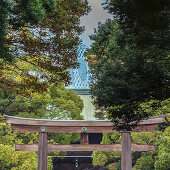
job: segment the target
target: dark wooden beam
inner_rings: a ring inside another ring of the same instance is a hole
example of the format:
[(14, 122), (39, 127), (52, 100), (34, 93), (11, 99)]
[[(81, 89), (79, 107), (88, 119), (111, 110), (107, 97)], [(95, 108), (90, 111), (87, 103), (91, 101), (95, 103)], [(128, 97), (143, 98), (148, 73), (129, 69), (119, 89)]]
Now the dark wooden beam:
[[(83, 126), (75, 127), (72, 126), (68, 127), (67, 126), (63, 127), (53, 126), (43, 126), (46, 128), (46, 132), (55, 133), (81, 133), (83, 132), (82, 127), (83, 129)], [(92, 127), (87, 127), (87, 133), (109, 133), (120, 132), (122, 131), (117, 131), (115, 127), (111, 126), (90, 126)], [(31, 125), (22, 125), (12, 124), (12, 129), (17, 132), (41, 132), (41, 128), (42, 126), (35, 125), (29, 126)], [(158, 124), (150, 124), (152, 125), (148, 125), (142, 126), (144, 125), (139, 125), (133, 129), (132, 128), (132, 132), (144, 132), (153, 131), (157, 131), (158, 127)]]
[[(53, 144), (49, 143), (48, 146), (48, 151), (53, 151), (51, 152), (60, 151), (117, 151), (121, 152), (122, 151), (122, 147), (121, 144), (79, 144), (65, 145), (61, 145)], [(138, 151), (153, 151), (154, 149), (154, 145), (150, 144), (140, 144), (132, 143), (131, 145), (131, 149), (133, 152)], [(38, 144), (16, 144), (15, 147), (15, 151), (38, 151)]]
[(153, 144), (141, 144), (131, 143), (131, 151), (134, 152), (138, 151), (139, 152), (150, 151), (154, 151), (155, 149)]

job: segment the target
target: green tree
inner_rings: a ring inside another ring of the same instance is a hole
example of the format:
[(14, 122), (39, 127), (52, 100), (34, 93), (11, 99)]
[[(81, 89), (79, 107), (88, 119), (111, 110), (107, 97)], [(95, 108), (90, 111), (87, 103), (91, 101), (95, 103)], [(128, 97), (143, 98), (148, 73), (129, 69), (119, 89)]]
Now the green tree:
[[(114, 164), (117, 167), (119, 165), (120, 161), (120, 152), (104, 152), (94, 151), (92, 155), (93, 161), (93, 165), (96, 166), (109, 166)], [(113, 144), (120, 143), (121, 139), (121, 137), (120, 133), (104, 133), (103, 136), (101, 144)]]
[[(0, 14), (3, 18), (2, 23), (0, 23), (0, 28), (2, 31), (1, 53), (0, 68), (1, 68), (0, 75), (0, 84), (9, 88), (14, 87), (20, 88), (20, 91), (23, 91), (27, 88), (43, 92), (48, 86), (48, 84), (56, 84), (63, 81), (67, 86), (70, 79), (67, 69), (78, 67), (77, 56), (77, 47), (79, 44), (79, 35), (83, 32), (83, 28), (80, 25), (80, 17), (88, 13), (89, 9), (87, 5), (87, 1), (76, 0), (74, 1), (68, 0), (67, 2), (63, 0), (55, 1), (57, 0), (30, 0), (26, 2), (22, 0), (15, 0), (13, 1), (3, 0), (0, 7), (2, 8)], [(22, 75), (22, 80), (18, 81), (11, 77), (7, 77), (4, 73), (9, 67), (16, 74)], [(22, 65), (23, 63), (28, 65), (29, 64), (32, 70), (32, 71), (25, 69)], [(11, 56), (9, 60), (9, 55)]]
[(170, 132), (170, 127), (169, 127), (167, 128), (166, 128), (162, 136), (162, 139), (159, 140), (159, 144), (158, 153), (156, 157), (155, 165), (155, 169), (158, 170), (160, 169), (164, 169), (168, 170), (170, 166), (170, 134), (169, 136)]
[(144, 169), (149, 170), (151, 170), (155, 167), (151, 166), (153, 165), (153, 160), (152, 156), (144, 156), (142, 157), (137, 160), (135, 168), (137, 169), (144, 170)]
[[(104, 24), (99, 24), (98, 30), (90, 38), (95, 41), (92, 45), (92, 47), (87, 54), (97, 55), (96, 56), (97, 63), (93, 64), (92, 71), (94, 75), (94, 82), (92, 85), (92, 94), (94, 97), (95, 103), (102, 107), (106, 107), (109, 119), (118, 120), (114, 122), (117, 123), (119, 119), (125, 119), (125, 124), (119, 124), (119, 128), (128, 129), (130, 122), (135, 121), (135, 122), (132, 126), (139, 122), (142, 118), (151, 116), (151, 112), (146, 112), (141, 106), (142, 103), (147, 102), (153, 99), (162, 100), (168, 98), (168, 57), (167, 51), (160, 50), (153, 45), (147, 50), (139, 49), (135, 42), (130, 43), (124, 40), (133, 38), (125, 35), (117, 21), (113, 20), (114, 21), (109, 20)], [(158, 106), (159, 102), (155, 101), (152, 103), (152, 107)], [(124, 46), (122, 46), (122, 41), (124, 42)]]
[[(3, 53), (5, 48), (10, 52), (6, 46), (5, 45), (5, 40), (10, 28), (17, 30), (22, 27), (26, 26), (27, 27), (35, 27), (33, 26), (39, 27), (42, 23), (43, 22), (49, 23), (50, 21), (48, 20), (54, 20), (50, 23), (55, 27), (56, 24), (59, 32), (60, 31), (62, 27), (63, 31), (67, 30), (69, 33), (73, 27), (78, 29), (74, 31), (78, 33), (77, 30), (81, 30), (81, 29), (78, 25), (80, 16), (85, 14), (88, 12), (89, 8), (87, 5), (87, 0), (83, 1), (79, 0), (74, 1), (67, 0), (67, 2), (62, 0), (56, 1), (58, 0), (31, 0), (27, 1), (19, 0), (2, 0), (0, 3), (0, 7), (1, 11), (0, 14), (1, 22), (0, 27), (1, 37), (1, 47), (0, 45), (1, 52), (0, 54), (1, 58), (5, 58), (6, 60), (6, 53)], [(46, 28), (50, 27), (50, 25), (49, 24)], [(53, 22), (56, 20), (57, 18), (57, 22)]]
[[(10, 91), (2, 91), (0, 98), (1, 104), (0, 108), (3, 110), (5, 105), (5, 113), (10, 115), (22, 117), (38, 118), (57, 119), (55, 120), (62, 119), (82, 119), (84, 118), (80, 115), (82, 111), (83, 107), (83, 101), (74, 92), (66, 90), (63, 84), (59, 84), (58, 86), (52, 86), (45, 92), (41, 94), (36, 92), (30, 93), (30, 96), (24, 96), (21, 94), (12, 94), (12, 100), (10, 105), (8, 105), (8, 101), (7, 96), (10, 94), (5, 94)], [(5, 169), (36, 169), (37, 165), (37, 154), (34, 152), (14, 152), (14, 143), (21, 144), (30, 144), (38, 142), (38, 133), (20, 133), (12, 132), (11, 126), (6, 124), (4, 120), (3, 116), (0, 116), (0, 149), (1, 147), (0, 156), (0, 168)], [(72, 142), (77, 142), (80, 138), (80, 134), (61, 134), (49, 133), (48, 138), (49, 142), (53, 142), (57, 144), (69, 144)], [(58, 154), (63, 155), (63, 152), (55, 152), (53, 153), (49, 153), (49, 155), (57, 156)], [(49, 159), (49, 170), (51, 167), (51, 159)]]
[[(145, 51), (152, 47), (159, 49), (165, 50), (169, 50), (169, 40), (170, 36), (169, 31), (170, 9), (170, 5), (169, 0), (157, 0), (156, 4), (154, 0), (146, 1), (148, 0), (128, 0), (124, 1), (118, 0), (105, 0), (104, 4), (104, 8), (107, 9), (110, 14), (112, 14), (114, 19), (119, 23), (122, 30), (126, 36), (127, 37), (121, 37), (123, 38), (121, 43), (125, 43), (124, 39), (130, 43), (134, 43), (136, 44), (138, 48), (142, 48), (144, 52)], [(131, 37), (129, 40), (126, 38)]]
[(22, 96), (24, 95), (20, 94), (13, 93), (5, 89), (1, 88), (0, 89), (1, 90), (0, 97), (1, 104), (0, 105), (1, 114), (7, 114), (13, 116), (26, 117), (35, 118), (39, 118), (54, 119), (58, 120), (60, 119), (65, 120), (69, 119), (76, 120), (84, 119), (81, 113), (83, 109), (83, 102), (78, 95), (73, 92), (74, 91), (66, 90), (64, 86), (61, 82), (58, 86), (50, 86), (47, 90), (47, 91), (42, 93), (32, 92), (27, 96)]
[[(101, 107), (107, 109), (107, 118), (117, 120), (114, 122), (118, 125), (118, 129), (126, 129), (130, 130), (129, 123), (135, 120), (136, 121), (135, 126), (142, 118), (154, 115), (158, 115), (167, 113), (167, 110), (162, 109), (169, 107), (168, 104), (163, 106), (161, 101), (168, 99), (169, 95), (168, 90), (169, 58), (169, 8), (169, 4), (168, 0), (163, 1), (159, 0), (155, 4), (155, 1), (137, 0), (129, 0), (125, 1), (117, 0), (106, 0), (104, 4), (105, 8), (113, 15), (113, 21), (109, 20), (104, 24), (99, 24), (98, 30), (91, 37), (94, 42), (91, 49), (89, 49), (87, 53), (94, 78), (94, 82), (92, 85), (92, 92), (95, 102)], [(134, 153), (133, 156), (133, 164), (135, 169), (157, 169), (167, 169), (169, 158), (165, 153), (166, 153), (168, 146), (167, 146), (161, 150), (162, 145), (158, 142), (164, 143), (164, 132), (167, 134), (167, 125), (159, 132), (132, 133), (132, 141), (143, 143), (153, 143), (157, 146), (155, 152), (147, 152), (146, 154)], [(95, 155), (93, 158), (95, 166), (96, 165), (100, 164), (99, 160), (102, 155), (105, 167), (111, 158), (114, 162), (116, 157), (108, 157), (108, 155), (104, 153), (100, 153), (100, 156)], [(124, 119), (127, 124), (119, 124), (118, 119)], [(109, 140), (111, 143), (111, 135), (104, 140)], [(166, 143), (168, 139), (168, 135), (166, 135)]]
[(83, 118), (83, 116), (81, 116), (81, 113), (83, 109), (83, 102), (77, 94), (70, 90), (65, 89), (65, 88), (62, 83), (56, 87), (51, 85), (50, 90), (51, 101), (48, 106), (47, 111), (46, 117), (51, 118), (49, 119), (54, 119), (71, 120), (69, 119), (76, 120), (82, 120)]
[(0, 53), (0, 57), (8, 60), (10, 59), (8, 54), (9, 54), (10, 51), (4, 43), (10, 26), (12, 26), (12, 28), (18, 28), (26, 25), (27, 24), (36, 25), (40, 22), (45, 18), (45, 16), (49, 14), (50, 10), (54, 11), (56, 2), (55, 0), (34, 0), (26, 1), (26, 2), (22, 0), (2, 0), (0, 3), (0, 14), (1, 22), (0, 27), (1, 33), (0, 38), (1, 36), (0, 49), (1, 49)]

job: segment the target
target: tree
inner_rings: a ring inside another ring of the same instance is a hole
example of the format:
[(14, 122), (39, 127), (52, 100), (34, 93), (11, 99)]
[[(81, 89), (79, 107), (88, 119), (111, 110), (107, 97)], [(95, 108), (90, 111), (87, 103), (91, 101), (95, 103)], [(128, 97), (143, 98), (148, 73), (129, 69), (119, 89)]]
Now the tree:
[(26, 1), (26, 2), (22, 0), (2, 0), (0, 3), (0, 7), (1, 11), (0, 15), (1, 20), (0, 29), (1, 35), (0, 49), (1, 49), (0, 53), (0, 57), (5, 59), (7, 60), (12, 59), (8, 57), (11, 55), (7, 55), (10, 51), (4, 43), (7, 35), (8, 33), (9, 25), (10, 25), (14, 28), (18, 29), (18, 28), (26, 25), (27, 24), (36, 25), (44, 19), (46, 15), (48, 15), (51, 10), (54, 11), (56, 3), (56, 1), (54, 0), (34, 0)]
[(78, 95), (73, 92), (74, 91), (66, 90), (62, 82), (56, 86), (50, 86), (46, 91), (42, 93), (32, 92), (27, 96), (24, 96), (21, 94), (9, 92), (8, 90), (1, 88), (0, 99), (0, 110), (2, 115), (7, 114), (13, 116), (25, 117), (36, 118), (57, 119), (68, 120), (66, 119), (79, 120), (84, 118), (81, 114), (81, 113), (83, 109), (83, 102)]
[[(145, 111), (141, 106), (142, 103), (147, 102), (153, 99), (162, 100), (168, 98), (168, 66), (167, 62), (168, 60), (168, 56), (167, 51), (163, 51), (154, 46), (150, 46), (150, 48), (146, 50), (139, 48), (135, 42), (129, 43), (130, 39), (134, 37), (126, 36), (117, 21), (113, 20), (114, 21), (109, 20), (104, 24), (99, 24), (98, 30), (90, 37), (94, 42), (91, 49), (89, 50), (88, 54), (96, 55), (97, 61), (92, 68), (92, 72), (94, 75), (94, 84), (92, 84), (92, 94), (94, 97), (95, 103), (102, 107), (103, 105), (107, 110), (109, 119), (114, 119), (119, 128), (128, 129), (130, 128), (129, 123), (134, 122), (131, 127), (136, 125), (142, 118), (151, 116), (151, 113)], [(159, 102), (156, 101), (152, 103), (152, 107), (158, 106)], [(126, 123), (120, 124), (119, 123), (118, 119), (124, 119)], [(121, 45), (123, 40), (124, 46)]]
[(51, 85), (50, 90), (51, 101), (48, 105), (47, 109), (47, 113), (45, 116), (46, 118), (55, 119), (60, 120), (58, 119), (67, 120), (71, 120), (69, 119), (76, 120), (81, 120), (83, 119), (83, 115), (82, 117), (81, 113), (83, 109), (83, 102), (77, 94), (70, 90), (65, 89), (65, 88), (62, 83), (56, 87)]
[[(40, 94), (41, 93), (33, 92), (28, 95), (30, 96), (24, 96), (21, 94), (16, 94), (12, 93), (10, 97), (11, 102), (9, 105), (9, 91), (5, 91), (3, 88), (3, 93), (1, 93), (0, 98), (0, 106), (1, 114), (7, 114), (12, 116), (16, 116), (30, 118), (46, 119), (65, 120), (80, 120), (84, 118), (81, 114), (81, 113), (83, 109), (83, 102), (78, 95), (73, 92), (74, 91), (66, 90), (64, 86), (61, 82), (58, 86), (50, 86), (47, 91)], [(80, 136), (81, 135), (75, 134), (49, 134), (48, 140), (49, 139), (50, 139), (58, 143), (62, 142), (63, 143), (77, 142), (79, 140)], [(28, 143), (30, 142), (30, 139), (24, 135), (20, 134), (17, 138), (25, 139), (25, 142)]]
[[(54, 0), (30, 0), (26, 2), (21, 0), (14, 0), (14, 2), (3, 0), (1, 4), (2, 9), (1, 14), (3, 18), (0, 28), (2, 30), (1, 47), (2, 51), (0, 55), (1, 59), (0, 83), (8, 88), (15, 87), (20, 88), (20, 91), (23, 91), (27, 88), (42, 92), (47, 89), (48, 84), (56, 84), (59, 82), (63, 82), (68, 86), (70, 78), (67, 69), (78, 67), (77, 56), (77, 47), (79, 44), (79, 40), (78, 35), (82, 34), (83, 28), (79, 26), (81, 16), (87, 14), (89, 10), (86, 0), (84, 1), (79, 0), (73, 1), (68, 0), (67, 2), (63, 0), (58, 1)], [(22, 81), (15, 81), (15, 79), (11, 77), (5, 77), (4, 72), (9, 68), (17, 74), (22, 75)], [(23, 63), (29, 64), (32, 70), (30, 72), (22, 66)]]
[(170, 127), (167, 127), (164, 132), (162, 136), (162, 139), (159, 140), (159, 144), (160, 144), (158, 149), (158, 153), (156, 157), (155, 166), (155, 168), (156, 170), (161, 169), (169, 169), (170, 163), (170, 148), (169, 150), (170, 146), (170, 134), (169, 136), (170, 131)]
[(128, 40), (130, 44), (130, 42), (134, 42), (136, 43), (138, 48), (143, 48), (141, 49), (146, 50), (152, 46), (154, 46), (158, 48), (158, 49), (169, 50), (169, 40), (170, 36), (169, 31), (169, 20), (170, 5), (169, 0), (158, 0), (156, 4), (154, 0), (146, 1), (148, 0), (128, 0), (124, 1), (118, 0), (106, 0), (103, 4), (105, 9), (111, 14), (112, 14), (114, 19), (119, 23), (122, 30), (126, 36), (127, 37), (132, 37), (134, 38)]
[(83, 1), (77, 0), (73, 2), (69, 0), (66, 2), (62, 0), (56, 1), (58, 0), (31, 0), (27, 1), (19, 0), (2, 0), (0, 4), (1, 11), (0, 16), (1, 14), (1, 22), (0, 27), (1, 37), (1, 47), (0, 45), (1, 52), (0, 54), (1, 58), (5, 58), (6, 60), (6, 53), (3, 53), (5, 48), (6, 49), (7, 49), (4, 43), (7, 35), (9, 31), (10, 28), (17, 30), (22, 27), (30, 27), (35, 26), (39, 27), (42, 23), (43, 22), (49, 23), (50, 21), (48, 20), (53, 20), (51, 23), (54, 22), (55, 18), (58, 21), (54, 24), (57, 25), (58, 29), (60, 32), (62, 27), (63, 31), (67, 28), (68, 33), (73, 27), (80, 31), (81, 29), (78, 25), (80, 16), (85, 14), (89, 11), (89, 7), (87, 5), (87, 0)]
[[(73, 1), (69, 0), (31, 0), (27, 1), (23, 0), (2, 0), (0, 3), (0, 38), (0, 104), (0, 110), (1, 114), (7, 114), (16, 116), (38, 118), (77, 119), (84, 119), (80, 114), (83, 107), (83, 104), (79, 97), (74, 93), (65, 89), (64, 86), (69, 84), (70, 78), (67, 69), (78, 67), (77, 56), (77, 48), (80, 42), (78, 36), (83, 32), (83, 28), (79, 26), (81, 16), (86, 14), (90, 11), (86, 1), (78, 0)], [(4, 123), (4, 119), (0, 124), (1, 128), (0, 129), (1, 134), (0, 141), (1, 155), (7, 155), (0, 157), (0, 165), (2, 169), (36, 169), (36, 153), (32, 153), (14, 152), (13, 147), (13, 143), (30, 143), (37, 142), (37, 134), (28, 133), (24, 134), (20, 133), (11, 134), (11, 128)], [(68, 143), (77, 141), (80, 137), (76, 134), (61, 134), (60, 137), (49, 135), (50, 142), (60, 143)], [(49, 159), (49, 164), (51, 163)]]
[[(22, 117), (54, 119), (64, 119), (62, 120), (71, 119), (82, 119), (84, 118), (80, 115), (82, 111), (83, 107), (83, 101), (73, 92), (65, 89), (64, 85), (61, 83), (56, 86), (50, 86), (47, 91), (41, 94), (36, 92), (32, 92), (29, 96), (24, 96), (21, 94), (16, 94), (12, 93), (12, 96), (10, 96), (12, 100), (10, 105), (8, 105), (8, 91), (3, 91), (0, 96), (0, 100), (1, 106), (0, 104), (1, 113), (5, 112), (6, 114), (16, 116)], [(0, 115), (0, 166), (1, 169), (37, 169), (37, 154), (34, 152), (14, 152), (14, 143), (21, 144), (30, 144), (38, 142), (38, 133), (22, 133), (12, 132), (11, 126), (6, 124), (4, 119), (2, 115)], [(72, 142), (77, 142), (80, 138), (80, 134), (61, 134), (49, 133), (48, 138), (49, 142), (52, 142), (56, 144), (69, 144)], [(55, 152), (53, 153), (49, 153), (49, 155), (55, 156), (64, 154), (61, 152)], [(49, 160), (49, 170), (51, 167), (51, 157)]]

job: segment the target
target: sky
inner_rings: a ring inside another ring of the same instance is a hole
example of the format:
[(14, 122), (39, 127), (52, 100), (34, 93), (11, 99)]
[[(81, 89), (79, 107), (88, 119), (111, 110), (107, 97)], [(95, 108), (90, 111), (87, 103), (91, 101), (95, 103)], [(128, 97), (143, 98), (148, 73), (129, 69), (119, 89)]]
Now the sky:
[(85, 26), (85, 32), (80, 36), (80, 40), (81, 38), (83, 43), (84, 44), (89, 47), (90, 47), (90, 46), (92, 42), (89, 37), (89, 35), (94, 33), (94, 28), (97, 28), (98, 26), (98, 22), (100, 22), (104, 23), (107, 18), (112, 18), (112, 16), (111, 15), (107, 13), (107, 11), (103, 9), (101, 4), (103, 0), (88, 0), (89, 4), (90, 7), (91, 5), (92, 10), (89, 14), (82, 17), (81, 18), (81, 26)]

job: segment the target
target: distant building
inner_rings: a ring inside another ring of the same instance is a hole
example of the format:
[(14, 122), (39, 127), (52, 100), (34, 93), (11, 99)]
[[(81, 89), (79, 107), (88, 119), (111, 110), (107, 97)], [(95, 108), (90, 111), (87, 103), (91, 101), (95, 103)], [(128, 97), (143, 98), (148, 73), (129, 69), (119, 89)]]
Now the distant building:
[(78, 61), (80, 64), (79, 68), (77, 69), (70, 69), (71, 81), (71, 85), (65, 88), (72, 90), (78, 94), (84, 102), (84, 108), (82, 114), (83, 115), (85, 120), (94, 120), (95, 107), (92, 102), (92, 99), (90, 95), (90, 91), (91, 75), (88, 65), (89, 64), (85, 61), (84, 52), (85, 52), (87, 48), (85, 45), (81, 44), (78, 49)]

